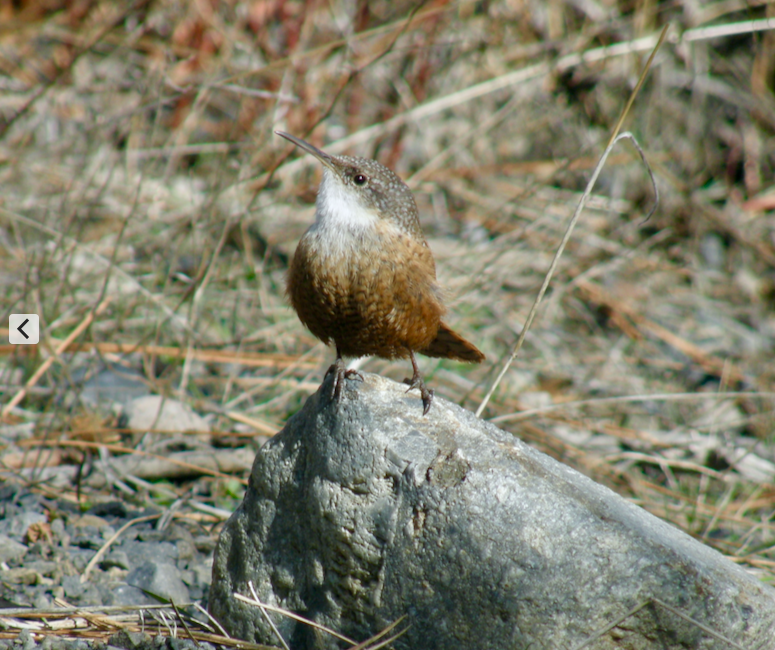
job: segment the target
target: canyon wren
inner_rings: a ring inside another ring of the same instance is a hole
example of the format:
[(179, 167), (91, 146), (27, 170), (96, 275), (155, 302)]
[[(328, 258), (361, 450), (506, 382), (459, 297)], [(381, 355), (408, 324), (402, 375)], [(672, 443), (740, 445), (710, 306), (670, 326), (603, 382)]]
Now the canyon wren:
[(325, 168), (317, 196), (315, 221), (302, 236), (292, 260), (287, 280), (287, 294), (302, 323), (320, 340), (336, 347), (336, 361), (327, 372), (334, 372), (334, 397), (339, 398), (345, 378), (362, 377), (356, 370), (346, 369), (343, 358), (373, 355), (388, 359), (410, 358), (414, 376), (404, 381), (421, 392), (424, 416), (429, 411), (434, 393), (425, 386), (414, 353), (475, 363), (481, 363), (485, 357), (475, 346), (453, 331), (441, 320), (445, 313), (441, 290), (437, 283), (434, 258), (421, 231), (416, 203), (408, 186), (392, 171), (375, 160), (348, 156), (333, 156), (288, 133), (275, 132), (317, 158)]

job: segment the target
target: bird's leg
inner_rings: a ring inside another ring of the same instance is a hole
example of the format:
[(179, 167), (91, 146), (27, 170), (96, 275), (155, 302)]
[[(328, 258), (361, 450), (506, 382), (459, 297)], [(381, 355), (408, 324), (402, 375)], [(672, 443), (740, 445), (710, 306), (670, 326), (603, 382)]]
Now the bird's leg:
[(409, 350), (410, 359), (413, 367), (413, 375), (411, 379), (405, 379), (404, 382), (409, 385), (407, 391), (417, 387), (421, 395), (423, 406), (423, 415), (425, 415), (429, 412), (434, 395), (434, 391), (427, 388), (421, 375), (413, 351)]
[(337, 400), (340, 398), (343, 384), (346, 378), (353, 378), (355, 377), (363, 381), (364, 379), (361, 373), (354, 369), (348, 369), (345, 365), (343, 358), (338, 347), (337, 348), (337, 356), (335, 362), (329, 368), (326, 374), (327, 375), (332, 372), (335, 374), (334, 379), (334, 383), (333, 398)]

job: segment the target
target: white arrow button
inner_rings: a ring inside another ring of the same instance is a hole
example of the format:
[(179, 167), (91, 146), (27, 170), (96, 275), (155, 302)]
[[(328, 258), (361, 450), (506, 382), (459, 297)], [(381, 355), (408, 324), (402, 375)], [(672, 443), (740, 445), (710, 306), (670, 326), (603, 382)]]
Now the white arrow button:
[(9, 342), (12, 344), (35, 344), (39, 343), (39, 318), (37, 314), (11, 314), (9, 317)]

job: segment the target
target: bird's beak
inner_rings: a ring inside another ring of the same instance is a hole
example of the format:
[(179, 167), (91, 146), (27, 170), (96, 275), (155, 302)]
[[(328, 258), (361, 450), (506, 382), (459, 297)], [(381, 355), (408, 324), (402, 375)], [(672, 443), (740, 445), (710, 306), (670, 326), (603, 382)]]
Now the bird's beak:
[(316, 157), (323, 164), (331, 169), (335, 169), (334, 162), (332, 156), (301, 139), (282, 131), (275, 131), (276, 134), (288, 140), (297, 146)]

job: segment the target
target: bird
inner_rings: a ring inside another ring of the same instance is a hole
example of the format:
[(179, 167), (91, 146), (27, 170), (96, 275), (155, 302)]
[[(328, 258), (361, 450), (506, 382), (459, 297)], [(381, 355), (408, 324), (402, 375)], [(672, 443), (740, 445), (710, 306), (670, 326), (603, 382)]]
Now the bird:
[(414, 353), (480, 364), (486, 358), (481, 351), (442, 321), (445, 313), (442, 288), (437, 284), (435, 261), (421, 229), (417, 206), (411, 191), (399, 176), (376, 160), (358, 157), (328, 154), (302, 139), (282, 131), (274, 132), (313, 156), (323, 165), (323, 175), (317, 194), (314, 222), (301, 237), (291, 262), (286, 282), (286, 295), (301, 321), (321, 342), (336, 347), (336, 361), (325, 374), (334, 373), (333, 397), (339, 399), (345, 378), (364, 378), (357, 370), (346, 368), (343, 357), (377, 356), (386, 359), (409, 358), (413, 369), (408, 390), (419, 389), (425, 416), (429, 412), (435, 393), (424, 384)]

